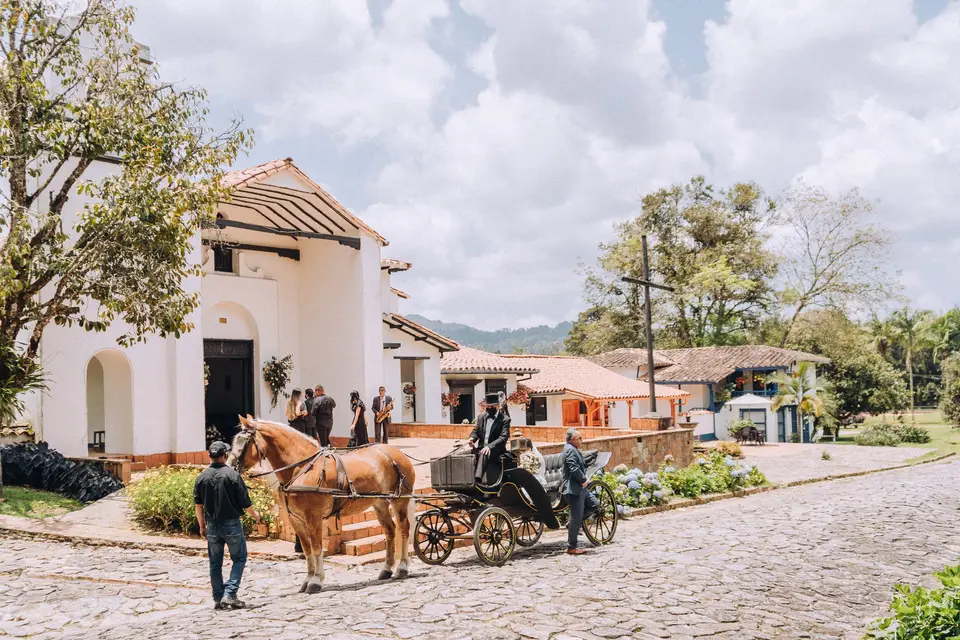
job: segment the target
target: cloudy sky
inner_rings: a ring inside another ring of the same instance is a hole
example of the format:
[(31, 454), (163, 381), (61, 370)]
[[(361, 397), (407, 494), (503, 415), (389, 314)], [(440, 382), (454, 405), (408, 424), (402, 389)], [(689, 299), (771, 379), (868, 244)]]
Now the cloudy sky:
[(578, 262), (594, 260), (598, 243), (611, 238), (613, 224), (636, 214), (641, 194), (702, 173), (717, 185), (755, 179), (774, 195), (798, 178), (836, 190), (856, 186), (877, 203), (876, 217), (899, 237), (889, 257), (914, 304), (941, 310), (960, 301), (960, 31), (960, 0), (509, 0), (134, 0), (141, 7), (134, 36), (151, 47), (166, 79), (207, 87), (217, 118), (241, 115), (256, 131), (256, 148), (239, 166), (292, 155), (298, 165), (391, 241), (383, 254), (415, 262), (415, 270), (395, 277), (396, 285), (414, 296), (402, 310), (486, 328), (526, 326), (575, 318), (582, 305)]

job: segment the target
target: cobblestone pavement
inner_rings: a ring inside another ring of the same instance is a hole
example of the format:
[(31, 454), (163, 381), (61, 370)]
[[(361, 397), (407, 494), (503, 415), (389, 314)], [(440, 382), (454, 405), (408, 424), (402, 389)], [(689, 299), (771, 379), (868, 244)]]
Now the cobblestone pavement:
[(62, 545), (0, 538), (0, 636), (123, 638), (259, 638), (278, 640), (305, 638), (621, 638), (857, 638), (866, 622), (885, 610), (895, 581), (928, 581), (931, 573), (960, 555), (960, 539), (955, 530), (959, 500), (960, 460), (867, 476), (792, 488), (624, 521), (614, 544), (579, 557), (565, 556), (561, 534), (550, 534), (536, 547), (518, 552), (504, 568), (482, 567), (470, 549), (461, 550), (443, 567), (413, 566), (413, 577), (403, 582), (375, 583), (378, 567), (328, 571), (326, 590), (312, 597), (297, 593), (303, 562), (271, 563), (250, 561), (241, 594), (253, 608), (242, 612), (215, 612), (210, 608), (204, 559), (157, 552)]
[[(742, 447), (746, 461), (755, 463), (771, 482), (784, 483), (892, 467), (904, 464), (910, 460), (917, 459), (934, 449), (919, 447), (866, 447), (830, 444), (802, 444), (782, 443), (775, 445), (756, 446), (747, 444)], [(829, 452), (831, 460), (822, 460), (823, 451)]]

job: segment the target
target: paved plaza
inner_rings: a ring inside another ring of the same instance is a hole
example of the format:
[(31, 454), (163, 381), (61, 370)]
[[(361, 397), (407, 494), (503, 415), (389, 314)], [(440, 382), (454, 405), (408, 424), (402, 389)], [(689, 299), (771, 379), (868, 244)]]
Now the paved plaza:
[(312, 597), (297, 593), (303, 562), (250, 561), (241, 594), (253, 608), (243, 612), (214, 612), (209, 604), (205, 558), (104, 547), (99, 548), (0, 538), (0, 633), (16, 637), (167, 638), (433, 638), (768, 638), (786, 637), (857, 638), (866, 622), (885, 610), (894, 582), (928, 580), (931, 573), (960, 556), (960, 540), (955, 527), (960, 501), (960, 461), (953, 461), (793, 488), (624, 521), (614, 544), (574, 559), (563, 554), (562, 535), (552, 532), (535, 548), (518, 552), (507, 566), (491, 569), (479, 564), (470, 548), (460, 551), (442, 568), (414, 564), (412, 577), (404, 582), (375, 583), (376, 567), (329, 569), (325, 591)]

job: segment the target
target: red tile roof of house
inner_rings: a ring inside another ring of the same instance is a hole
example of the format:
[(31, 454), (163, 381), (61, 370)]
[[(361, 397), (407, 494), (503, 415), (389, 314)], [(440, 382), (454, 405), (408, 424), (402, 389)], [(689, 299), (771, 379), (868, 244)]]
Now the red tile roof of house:
[[(643, 348), (621, 348), (587, 358), (599, 366), (618, 368), (640, 367), (647, 368), (647, 350)], [(654, 366), (658, 367), (676, 364), (674, 361), (665, 356), (662, 350), (654, 349)]]
[(441, 373), (514, 373), (518, 374), (535, 373), (537, 369), (508, 359), (501, 355), (487, 352), (473, 348), (460, 346), (459, 351), (443, 355), (441, 363)]
[[(567, 393), (600, 400), (609, 400), (649, 398), (649, 385), (620, 375), (602, 367), (584, 358), (565, 356), (548, 356), (507, 355), (501, 356), (520, 365), (538, 369), (530, 379), (523, 382), (534, 394)], [(655, 390), (657, 398), (681, 398), (689, 396), (689, 392), (666, 386), (656, 385)]]
[(737, 370), (756, 368), (789, 368), (794, 362), (807, 361), (817, 363), (830, 363), (828, 358), (803, 352), (764, 345), (746, 345), (742, 346), (710, 347), (662, 350), (658, 353), (676, 363), (655, 370), (655, 379), (671, 383), (714, 383), (722, 381)]
[(237, 190), (252, 186), (261, 182), (270, 176), (285, 170), (293, 173), (315, 190), (322, 200), (338, 214), (344, 217), (357, 227), (364, 230), (375, 237), (384, 246), (389, 244), (385, 238), (349, 211), (330, 194), (295, 165), (292, 158), (286, 158), (265, 162), (255, 166), (225, 173), (223, 177), (223, 184), (233, 190)]

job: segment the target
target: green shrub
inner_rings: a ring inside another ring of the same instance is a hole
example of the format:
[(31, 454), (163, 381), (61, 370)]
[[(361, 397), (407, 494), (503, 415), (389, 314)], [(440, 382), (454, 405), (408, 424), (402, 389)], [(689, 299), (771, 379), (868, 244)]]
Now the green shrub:
[[(725, 455), (740, 459), (744, 458), (741, 446), (737, 442), (729, 441), (719, 441), (715, 449)], [(752, 423), (750, 423), (752, 427)]]
[(890, 607), (893, 615), (876, 621), (871, 624), (864, 638), (869, 639), (914, 640), (945, 640), (960, 637), (960, 566), (949, 566), (936, 575), (943, 588), (929, 590), (922, 587), (913, 588), (899, 584), (895, 587), (896, 593)]
[(821, 454), (821, 459), (825, 461), (828, 461), (832, 459), (832, 455), (826, 450), (823, 450)]
[(930, 442), (931, 438), (930, 432), (925, 428), (915, 425), (900, 424), (895, 426), (895, 430), (901, 441), (905, 443), (914, 443), (921, 444)]
[(857, 445), (866, 446), (889, 446), (894, 447), (901, 443), (901, 439), (896, 427), (888, 424), (882, 424), (869, 427), (863, 430), (856, 436), (855, 441)]
[[(195, 468), (179, 467), (163, 467), (157, 471), (150, 473), (127, 489), (130, 496), (135, 519), (148, 528), (168, 532), (198, 533), (199, 527), (196, 518), (193, 495), (194, 483), (201, 470)], [(254, 507), (261, 517), (263, 523), (269, 525), (274, 522), (276, 504), (273, 493), (263, 483), (256, 481), (247, 481), (250, 497)], [(245, 532), (251, 533), (254, 523), (245, 513), (242, 519)]]

